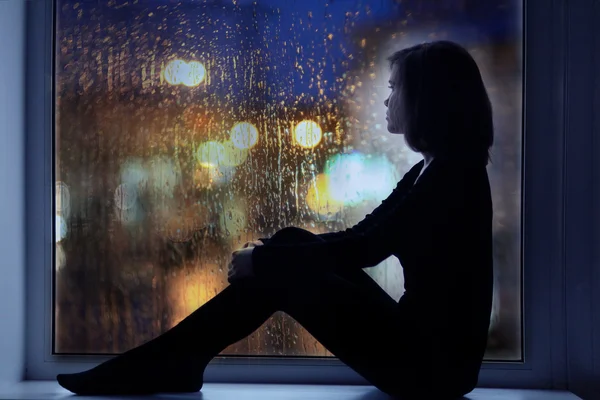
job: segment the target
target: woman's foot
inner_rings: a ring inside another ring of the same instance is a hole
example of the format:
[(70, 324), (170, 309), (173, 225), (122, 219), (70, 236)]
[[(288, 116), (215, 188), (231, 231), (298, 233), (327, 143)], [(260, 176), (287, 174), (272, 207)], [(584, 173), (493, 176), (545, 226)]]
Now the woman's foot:
[(203, 386), (203, 374), (208, 361), (180, 352), (161, 344), (160, 337), (107, 361), (88, 371), (72, 374), (61, 374), (57, 376), (58, 383), (66, 389), (78, 395), (133, 395), (159, 393), (171, 393), (198, 392)]

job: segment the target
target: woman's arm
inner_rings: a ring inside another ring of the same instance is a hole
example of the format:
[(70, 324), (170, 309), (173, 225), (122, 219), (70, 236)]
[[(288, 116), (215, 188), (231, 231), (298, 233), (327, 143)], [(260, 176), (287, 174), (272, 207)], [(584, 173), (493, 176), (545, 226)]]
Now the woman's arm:
[(455, 179), (442, 168), (427, 177), (423, 176), (414, 188), (399, 198), (387, 199), (385, 218), (377, 218), (378, 212), (371, 219), (366, 218), (355, 227), (347, 229), (339, 235), (331, 235), (327, 240), (322, 242), (279, 245), (266, 245), (253, 249), (253, 263), (257, 276), (273, 274), (279, 271), (322, 269), (323, 267), (332, 269), (340, 265), (364, 268), (376, 265), (387, 258), (412, 235), (416, 234), (417, 229), (424, 219), (441, 218), (460, 203), (461, 188), (457, 187)]
[(329, 232), (316, 235), (327, 241), (340, 239), (352, 234), (366, 232), (372, 227), (388, 217), (394, 210), (397, 205), (412, 187), (412, 183), (423, 167), (423, 162), (419, 162), (408, 171), (398, 183), (390, 195), (377, 207), (370, 213), (365, 216), (362, 220), (350, 228), (336, 232)]
[[(350, 228), (341, 231), (316, 234), (326, 242), (341, 239), (355, 233), (363, 232), (387, 217), (393, 211), (395, 207), (408, 192), (410, 190), (412, 181), (416, 175), (420, 172), (423, 163), (420, 162), (411, 168), (398, 183), (392, 192), (387, 198), (383, 200), (381, 204), (359, 222)], [(266, 244), (270, 238), (258, 238)]]

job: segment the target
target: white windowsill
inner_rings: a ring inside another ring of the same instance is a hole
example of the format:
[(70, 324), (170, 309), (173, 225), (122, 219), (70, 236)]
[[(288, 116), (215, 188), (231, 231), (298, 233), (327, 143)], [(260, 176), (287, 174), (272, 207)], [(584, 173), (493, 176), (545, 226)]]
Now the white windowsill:
[[(192, 394), (168, 394), (151, 396), (135, 397), (136, 398), (180, 399), (187, 398), (207, 400), (244, 400), (248, 399), (299, 400), (387, 400), (392, 399), (372, 386), (305, 385), (259, 384), (238, 384), (206, 383), (201, 392)], [(62, 388), (54, 381), (25, 381), (13, 385), (0, 387), (0, 399), (33, 400), (64, 399), (73, 395), (69, 392)], [(517, 389), (476, 389), (465, 397), (465, 399), (476, 400), (574, 400), (581, 399), (570, 392), (560, 391), (527, 390)], [(76, 396), (78, 400), (92, 399), (96, 400), (120, 398), (118, 396), (110, 397), (96, 397)]]

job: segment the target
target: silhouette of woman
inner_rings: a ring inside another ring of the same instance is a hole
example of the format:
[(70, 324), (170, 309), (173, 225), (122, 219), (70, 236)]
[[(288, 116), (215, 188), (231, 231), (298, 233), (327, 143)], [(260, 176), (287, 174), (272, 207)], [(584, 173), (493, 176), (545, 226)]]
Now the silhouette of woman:
[[(201, 389), (206, 365), (225, 348), (252, 333), (278, 310), (291, 316), (337, 357), (382, 391), (399, 397), (458, 398), (475, 388), (486, 347), (492, 300), (492, 203), (486, 167), (493, 138), (492, 109), (478, 67), (465, 49), (452, 42), (438, 41), (404, 49), (391, 56), (390, 97), (386, 100), (388, 131), (394, 134), (404, 134), (406, 143), (425, 158), (406, 173), (391, 194), (374, 211), (353, 227), (339, 232), (316, 235), (296, 227), (285, 227), (270, 238), (250, 243), (233, 253), (229, 275), (229, 286), (169, 331), (86, 372), (57, 375), (58, 383), (76, 394), (144, 394), (160, 392), (193, 392)], [(362, 269), (375, 266), (393, 254), (401, 261), (405, 280), (405, 293), (397, 303)]]

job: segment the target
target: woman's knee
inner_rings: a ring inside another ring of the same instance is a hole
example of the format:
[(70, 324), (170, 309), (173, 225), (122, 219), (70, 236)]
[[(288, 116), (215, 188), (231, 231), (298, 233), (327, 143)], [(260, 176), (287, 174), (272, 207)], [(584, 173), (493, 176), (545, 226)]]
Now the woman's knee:
[(269, 238), (269, 243), (286, 243), (311, 242), (324, 240), (318, 236), (309, 231), (298, 227), (290, 226), (282, 229), (276, 232), (273, 236)]

